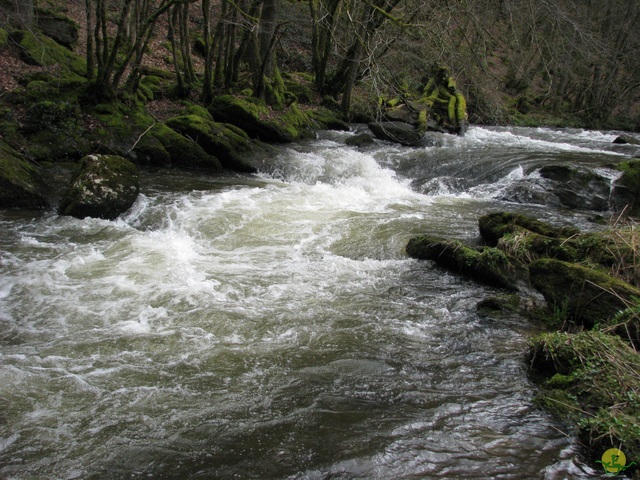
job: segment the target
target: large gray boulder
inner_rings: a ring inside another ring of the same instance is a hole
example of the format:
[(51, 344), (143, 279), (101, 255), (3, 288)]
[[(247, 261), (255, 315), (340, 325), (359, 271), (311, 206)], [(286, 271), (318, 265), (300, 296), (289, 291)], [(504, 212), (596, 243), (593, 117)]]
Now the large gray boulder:
[(139, 183), (137, 167), (128, 160), (116, 155), (88, 155), (81, 159), (70, 183), (62, 198), (58, 211), (62, 215), (69, 215), (79, 218), (92, 217), (108, 219), (114, 219), (129, 209), (135, 201), (139, 193)]

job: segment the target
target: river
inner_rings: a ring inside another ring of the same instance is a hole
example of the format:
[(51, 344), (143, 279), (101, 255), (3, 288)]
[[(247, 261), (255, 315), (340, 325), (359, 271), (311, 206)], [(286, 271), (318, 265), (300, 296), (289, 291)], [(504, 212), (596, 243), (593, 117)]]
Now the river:
[(520, 316), (493, 318), (478, 314), (477, 302), (500, 291), (443, 271), (432, 263), (408, 259), (403, 249), (413, 234), (430, 233), (476, 243), (478, 216), (497, 210), (519, 211), (555, 223), (591, 228), (594, 212), (538, 202), (547, 195), (537, 168), (548, 163), (575, 163), (616, 177), (599, 164), (617, 162), (637, 152), (632, 147), (612, 145), (615, 132), (471, 127), (466, 137), (441, 136), (439, 147), (409, 148), (379, 142), (361, 150), (344, 145), (353, 132), (322, 132), (317, 139), (279, 148), (269, 167), (259, 174), (211, 177), (201, 173), (160, 170), (142, 174), (142, 194), (130, 211), (115, 221), (61, 217), (52, 212), (0, 211), (0, 477), (10, 479), (239, 478), (315, 479), (390, 478), (549, 478), (587, 479), (600, 475), (566, 426), (533, 404), (536, 386), (529, 379), (523, 353), (528, 340), (543, 327)]

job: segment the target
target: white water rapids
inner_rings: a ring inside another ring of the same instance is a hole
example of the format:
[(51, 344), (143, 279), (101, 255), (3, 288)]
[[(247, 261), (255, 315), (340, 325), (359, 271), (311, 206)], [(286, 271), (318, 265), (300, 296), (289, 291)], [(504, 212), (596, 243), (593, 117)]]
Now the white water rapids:
[(204, 173), (165, 171), (143, 173), (143, 192), (131, 211), (115, 221), (61, 217), (53, 213), (0, 211), (0, 477), (9, 479), (230, 478), (592, 478), (597, 475), (564, 425), (534, 405), (535, 386), (530, 382), (522, 356), (526, 343), (542, 327), (520, 317), (489, 318), (478, 315), (476, 302), (500, 292), (445, 272), (430, 263), (408, 259), (403, 250), (410, 237), (423, 232), (472, 241), (476, 240), (478, 216), (498, 209), (522, 211), (549, 221), (587, 226), (590, 213), (502, 201), (503, 189), (536, 176), (533, 166), (561, 158), (589, 164), (598, 160), (620, 161), (630, 150), (611, 148), (612, 132), (493, 129), (473, 127), (466, 138), (444, 137), (442, 147), (411, 149), (381, 143), (361, 151), (343, 144), (350, 133), (324, 133), (320, 139), (280, 149), (269, 170), (254, 176), (209, 177)]

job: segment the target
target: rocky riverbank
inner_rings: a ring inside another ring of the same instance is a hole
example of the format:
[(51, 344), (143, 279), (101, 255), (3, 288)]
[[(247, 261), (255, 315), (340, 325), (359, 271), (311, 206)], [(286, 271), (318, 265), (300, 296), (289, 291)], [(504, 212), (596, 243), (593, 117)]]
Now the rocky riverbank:
[[(609, 447), (621, 448), (629, 458), (640, 458), (640, 335), (640, 279), (637, 259), (640, 238), (634, 221), (617, 224), (597, 232), (581, 232), (572, 227), (558, 227), (518, 214), (499, 212), (479, 218), (479, 233), (486, 246), (471, 247), (454, 240), (440, 239), (425, 235), (413, 238), (406, 247), (411, 257), (433, 261), (442, 267), (482, 282), (504, 288), (511, 293), (487, 299), (477, 306), (484, 315), (497, 315), (506, 311), (515, 311), (547, 325), (550, 331), (531, 340), (526, 357), (532, 376), (542, 386), (536, 402), (576, 426), (579, 438), (597, 459)], [(544, 303), (538, 300), (541, 293)]]

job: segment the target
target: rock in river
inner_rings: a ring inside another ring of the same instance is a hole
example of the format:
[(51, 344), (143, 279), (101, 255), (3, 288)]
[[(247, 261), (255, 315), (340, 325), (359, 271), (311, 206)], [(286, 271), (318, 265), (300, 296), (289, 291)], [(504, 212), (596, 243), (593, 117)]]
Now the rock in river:
[(138, 171), (136, 166), (124, 158), (114, 155), (88, 155), (81, 159), (70, 183), (62, 198), (58, 211), (62, 215), (70, 215), (78, 218), (93, 217), (108, 219), (114, 219), (131, 207), (135, 201), (139, 193)]

